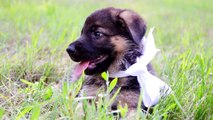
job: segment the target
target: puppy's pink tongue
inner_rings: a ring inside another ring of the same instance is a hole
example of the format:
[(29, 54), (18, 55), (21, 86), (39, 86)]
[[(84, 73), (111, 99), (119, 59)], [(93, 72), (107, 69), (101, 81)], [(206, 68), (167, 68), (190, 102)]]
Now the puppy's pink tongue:
[(89, 63), (89, 61), (83, 61), (85, 62), (81, 62), (75, 67), (74, 72), (74, 74), (79, 77), (80, 77), (84, 70), (88, 67)]

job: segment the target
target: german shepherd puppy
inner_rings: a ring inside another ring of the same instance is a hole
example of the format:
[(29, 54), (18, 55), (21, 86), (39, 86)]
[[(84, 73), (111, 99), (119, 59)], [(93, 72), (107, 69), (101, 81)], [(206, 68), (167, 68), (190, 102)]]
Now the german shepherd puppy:
[[(77, 70), (73, 74), (79, 76), (79, 72), (81, 74), (84, 69), (86, 77), (80, 93), (80, 96), (84, 94), (88, 96), (95, 96), (99, 93), (100, 89), (106, 89), (106, 84), (101, 76), (101, 72), (108, 71), (110, 75), (111, 73), (115, 73), (121, 70), (125, 70), (129, 67), (136, 62), (136, 58), (142, 55), (143, 47), (141, 41), (146, 31), (146, 25), (144, 21), (138, 14), (133, 11), (125, 9), (119, 9), (110, 7), (98, 10), (93, 13), (89, 16), (87, 18), (81, 32), (81, 35), (75, 42), (71, 43), (67, 49), (67, 51), (72, 60), (79, 63), (76, 68)], [(112, 111), (113, 110), (117, 109), (117, 105), (119, 102), (123, 105), (127, 104), (129, 110), (136, 110), (139, 99), (140, 93), (140, 87), (136, 77), (132, 76), (127, 77), (119, 78), (116, 86), (112, 92), (112, 95), (120, 86), (121, 89), (114, 102), (111, 106)], [(149, 63), (147, 66), (149, 72), (153, 74), (153, 69)], [(142, 103), (142, 109), (146, 110), (147, 109)], [(114, 78), (110, 78), (111, 81)]]

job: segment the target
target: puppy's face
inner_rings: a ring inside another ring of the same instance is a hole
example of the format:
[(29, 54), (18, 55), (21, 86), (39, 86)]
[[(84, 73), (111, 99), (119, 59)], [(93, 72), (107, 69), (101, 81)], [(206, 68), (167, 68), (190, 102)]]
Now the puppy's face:
[(85, 23), (81, 32), (81, 35), (75, 42), (71, 43), (67, 49), (67, 51), (72, 60), (76, 62), (80, 62), (80, 64), (88, 64), (85, 69), (85, 74), (90, 75), (100, 73), (107, 70), (112, 63), (117, 59), (120, 54), (124, 54), (129, 48), (130, 50), (132, 45), (138, 45), (144, 35), (146, 30), (146, 26), (144, 22), (141, 17), (134, 12), (129, 10), (125, 10), (112, 8), (106, 8), (94, 12), (86, 19)]

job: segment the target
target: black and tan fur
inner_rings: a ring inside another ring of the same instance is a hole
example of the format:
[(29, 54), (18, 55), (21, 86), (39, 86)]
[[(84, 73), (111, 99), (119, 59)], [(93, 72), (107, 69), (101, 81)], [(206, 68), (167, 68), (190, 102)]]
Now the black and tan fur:
[[(143, 45), (141, 45), (141, 41), (146, 31), (146, 25), (143, 19), (136, 13), (130, 10), (124, 9), (118, 9), (110, 7), (96, 11), (89, 16), (87, 18), (84, 25), (82, 30), (79, 39), (69, 45), (67, 49), (68, 54), (70, 55), (71, 59), (77, 62), (96, 59), (99, 55), (104, 55), (109, 56), (102, 62), (97, 64), (95, 69), (85, 69), (86, 78), (82, 87), (81, 92), (86, 94), (88, 96), (96, 96), (99, 91), (106, 88), (105, 81), (101, 77), (101, 72), (107, 71), (110, 73), (114, 73), (121, 70), (125, 70), (131, 65), (135, 63), (137, 57), (142, 55)], [(140, 93), (140, 87), (136, 77), (128, 76), (129, 77), (119, 78), (118, 82), (112, 95), (117, 88), (121, 87), (121, 90), (111, 107), (113, 109), (117, 109), (117, 105), (120, 100), (122, 105), (127, 104), (129, 109), (136, 109)], [(153, 71), (151, 65), (147, 65), (148, 71), (150, 71), (153, 75)], [(143, 106), (140, 106), (144, 109), (147, 109)]]

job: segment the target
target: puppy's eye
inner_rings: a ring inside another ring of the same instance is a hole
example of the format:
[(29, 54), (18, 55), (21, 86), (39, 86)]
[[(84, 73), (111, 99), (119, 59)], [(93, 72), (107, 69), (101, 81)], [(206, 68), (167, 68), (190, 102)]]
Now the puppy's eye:
[(102, 37), (104, 34), (100, 32), (96, 31), (95, 33), (94, 31), (94, 36), (97, 37)]

